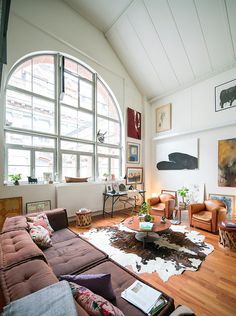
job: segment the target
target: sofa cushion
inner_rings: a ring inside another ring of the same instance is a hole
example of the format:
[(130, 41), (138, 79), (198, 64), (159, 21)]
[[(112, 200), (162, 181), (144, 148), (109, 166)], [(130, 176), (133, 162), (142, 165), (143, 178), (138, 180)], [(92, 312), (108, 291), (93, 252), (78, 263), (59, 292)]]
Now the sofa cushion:
[(36, 244), (37, 245), (42, 249), (48, 248), (52, 246), (52, 242), (49, 233), (49, 231), (45, 228), (39, 225), (37, 226), (35, 226), (30, 229), (30, 232), (29, 232), (32, 239)]
[(53, 235), (51, 236), (52, 244), (53, 244), (64, 241), (72, 239), (77, 237), (78, 235), (70, 230), (71, 229), (65, 228), (63, 229), (61, 229), (57, 231), (54, 231)]
[(87, 242), (79, 237), (74, 238), (66, 241), (53, 244), (53, 246), (43, 251), (55, 274), (59, 277), (60, 275), (67, 274), (72, 274), (81, 270), (89, 266), (106, 258), (108, 256), (101, 251), (97, 249)]
[(3, 271), (5, 270), (0, 271), (0, 277), (1, 287), (3, 291), (5, 301), (7, 304), (15, 300), (30, 294), (39, 290), (54, 283), (58, 282), (58, 280), (52, 271), (52, 270), (45, 262), (41, 260), (36, 259), (31, 261), (20, 264), (14, 267), (9, 270)]
[(1, 246), (0, 251), (0, 268), (7, 269), (11, 268), (11, 267), (23, 262), (30, 260), (33, 258), (40, 258), (46, 261), (45, 257), (43, 253), (39, 248), (32, 240), (28, 232), (23, 230), (13, 231), (4, 233), (0, 235), (0, 242)]
[(7, 217), (3, 225), (2, 232), (0, 233), (3, 233), (11, 231), (20, 230), (24, 230), (28, 229), (28, 225), (25, 216), (16, 216), (12, 217)]
[(89, 315), (94, 316), (125, 316), (122, 312), (121, 310), (120, 310), (110, 302), (102, 297), (94, 293), (85, 287), (79, 285), (71, 282), (72, 283), (70, 283), (73, 295), (77, 302), (87, 311)]
[(66, 280), (70, 282), (72, 282), (85, 287), (97, 294), (110, 301), (115, 299), (115, 295), (113, 290), (112, 288), (111, 279), (111, 275), (109, 274), (80, 274), (78, 275), (64, 275), (60, 276), (60, 280)]
[[(83, 274), (109, 273), (111, 274), (112, 287), (116, 296), (116, 300), (115, 305), (126, 315), (131, 315), (140, 316), (145, 314), (133, 305), (124, 300), (121, 296), (121, 292), (128, 288), (131, 284), (133, 284), (138, 277), (134, 275), (117, 264), (109, 260), (101, 263), (95, 266), (84, 271)], [(168, 303), (157, 315), (169, 315), (174, 309), (174, 302), (172, 298), (163, 293), (164, 297), (167, 299)]]

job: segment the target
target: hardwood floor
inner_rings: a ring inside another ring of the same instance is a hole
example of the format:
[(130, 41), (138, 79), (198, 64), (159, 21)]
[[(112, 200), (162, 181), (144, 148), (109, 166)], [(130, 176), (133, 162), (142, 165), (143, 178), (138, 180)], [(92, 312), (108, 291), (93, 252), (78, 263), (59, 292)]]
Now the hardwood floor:
[[(195, 272), (187, 271), (178, 276), (173, 276), (166, 282), (164, 282), (159, 278), (157, 273), (148, 274), (148, 273), (139, 274), (140, 277), (147, 281), (160, 290), (163, 291), (174, 298), (176, 307), (179, 304), (187, 305), (189, 307), (195, 312), (197, 316), (236, 316), (236, 252), (233, 252), (226, 248), (223, 248), (218, 242), (218, 236), (205, 231), (196, 229), (198, 231), (206, 237), (205, 241), (213, 245), (215, 249), (206, 259), (202, 264), (199, 270)], [(115, 212), (113, 219), (107, 214), (104, 219), (103, 216), (93, 216), (93, 222), (91, 227), (107, 226), (119, 223), (127, 217), (128, 212), (124, 211), (120, 212)], [(187, 218), (187, 214), (183, 214), (181, 225), (189, 226)], [(70, 227), (75, 231), (79, 233), (85, 231), (85, 229), (78, 228), (73, 223)]]

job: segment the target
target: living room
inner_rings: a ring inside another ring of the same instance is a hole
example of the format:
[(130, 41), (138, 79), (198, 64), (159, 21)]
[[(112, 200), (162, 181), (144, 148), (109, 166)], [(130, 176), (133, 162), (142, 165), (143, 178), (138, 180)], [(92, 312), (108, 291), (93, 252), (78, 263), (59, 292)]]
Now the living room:
[[(163, 1), (159, 3), (163, 10), (169, 6), (175, 14), (175, 21), (182, 36), (178, 41), (173, 37), (172, 44), (160, 36), (159, 41), (162, 45), (162, 51), (150, 35), (138, 40), (143, 29), (148, 32), (149, 28), (140, 22), (143, 16), (142, 7), (149, 8), (149, 15), (154, 1), (124, 1), (117, 16), (111, 16), (109, 29), (104, 23), (99, 27), (94, 23), (89, 22), (89, 12), (94, 19), (94, 9), (97, 14), (97, 24), (102, 19), (94, 8), (93, 1), (89, 1), (91, 11), (75, 8), (76, 1), (46, 1), (12, 0), (11, 4), (7, 36), (7, 63), (3, 68), (1, 89), (0, 142), (1, 147), (0, 158), (0, 198), (22, 197), (24, 215), (27, 203), (38, 201), (50, 201), (52, 209), (59, 207), (66, 208), (70, 218), (75, 219), (75, 211), (84, 207), (92, 210), (93, 214), (101, 214), (103, 207), (103, 194), (107, 184), (115, 182), (110, 178), (106, 182), (101, 173), (98, 180), (95, 176), (86, 183), (70, 184), (65, 182), (58, 170), (54, 170), (57, 175), (53, 176), (53, 183), (44, 183), (43, 179), (36, 184), (29, 184), (25, 181), (20, 180), (20, 185), (13, 185), (7, 176), (5, 136), (5, 87), (11, 71), (16, 65), (37, 53), (49, 53), (62, 54), (87, 66), (104, 80), (118, 106), (121, 130), (120, 163), (120, 171), (115, 181), (123, 182), (128, 168), (142, 168), (142, 173), (146, 199), (157, 195), (164, 189), (177, 191), (180, 187), (196, 184), (202, 188), (203, 200), (208, 199), (209, 194), (236, 197), (235, 181), (232, 185), (219, 185), (218, 179), (219, 173), (219, 141), (234, 139), (236, 130), (235, 119), (236, 111), (235, 100), (232, 107), (228, 104), (223, 110), (216, 103), (216, 94), (227, 88), (230, 81), (234, 87), (236, 73), (234, 19), (235, 5), (234, 1), (227, 1), (226, 10), (224, 1), (206, 1), (207, 8), (204, 15), (204, 5), (199, 2), (197, 8), (202, 20), (202, 34), (201, 41), (196, 40), (200, 37), (198, 32), (194, 33), (196, 44), (191, 45), (190, 31), (196, 31), (196, 21), (185, 15), (185, 20), (181, 19), (180, 10), (186, 13), (196, 5), (194, 1), (181, 1), (177, 5), (172, 1)], [(197, 169), (161, 170), (157, 168), (157, 163), (163, 160), (168, 160), (168, 154), (178, 151), (186, 152), (186, 148), (198, 161)], [(141, 114), (141, 138), (128, 137), (128, 108)], [(127, 162), (127, 154), (128, 144), (135, 144), (139, 149), (139, 163)], [(158, 129), (157, 112), (163, 105), (168, 117), (167, 128)], [(104, 6), (102, 11), (109, 16), (106, 7), (110, 8), (110, 13), (117, 13), (118, 9), (102, 1), (97, 7)], [(153, 65), (153, 51), (159, 56), (165, 51), (167, 57)], [(235, 259), (233, 252), (223, 249), (220, 256)], [(205, 233), (209, 240), (214, 239), (214, 245), (217, 244), (218, 236)], [(229, 25), (221, 29), (222, 24), (215, 21), (219, 16), (222, 23), (227, 19)], [(231, 288), (235, 292), (235, 279), (230, 284), (222, 285)], [(165, 292), (165, 283), (159, 283), (157, 287)], [(166, 27), (166, 33), (159, 32), (159, 36), (174, 31)], [(174, 287), (174, 282), (168, 290), (170, 297)], [(207, 30), (207, 15), (212, 23)], [(216, 267), (209, 268), (209, 274), (218, 268), (216, 263)], [(195, 48), (205, 46), (203, 53)], [(185, 50), (184, 62), (180, 51)], [(182, 40), (184, 46), (180, 49), (179, 44)], [(139, 55), (132, 57), (136, 49)], [(165, 159), (160, 153), (167, 153)], [(84, 1), (77, 1), (81, 6)], [(131, 20), (132, 27), (127, 27)], [(187, 28), (187, 21), (192, 25)], [(191, 302), (191, 297), (184, 300)], [(231, 149), (234, 158), (235, 150)], [(230, 315), (230, 307), (226, 315)]]

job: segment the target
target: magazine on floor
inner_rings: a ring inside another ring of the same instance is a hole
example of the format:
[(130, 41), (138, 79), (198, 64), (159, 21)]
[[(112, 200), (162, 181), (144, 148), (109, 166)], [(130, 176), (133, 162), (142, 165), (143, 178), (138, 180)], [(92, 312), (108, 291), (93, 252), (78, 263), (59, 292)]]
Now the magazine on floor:
[(140, 309), (145, 313), (148, 315), (153, 315), (164, 306), (167, 302), (163, 297), (161, 292), (137, 280), (129, 287), (121, 293), (121, 297), (125, 299)]

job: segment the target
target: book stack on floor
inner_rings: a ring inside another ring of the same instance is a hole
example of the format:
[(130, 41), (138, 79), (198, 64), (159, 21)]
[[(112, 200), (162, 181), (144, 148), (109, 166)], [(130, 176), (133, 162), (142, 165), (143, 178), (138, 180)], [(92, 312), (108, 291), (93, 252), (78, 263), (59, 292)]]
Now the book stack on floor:
[(123, 298), (134, 305), (140, 309), (149, 316), (153, 316), (154, 315), (166, 305), (167, 303), (166, 299), (163, 297), (161, 292), (139, 281), (135, 281), (133, 284), (121, 293), (121, 297)]

